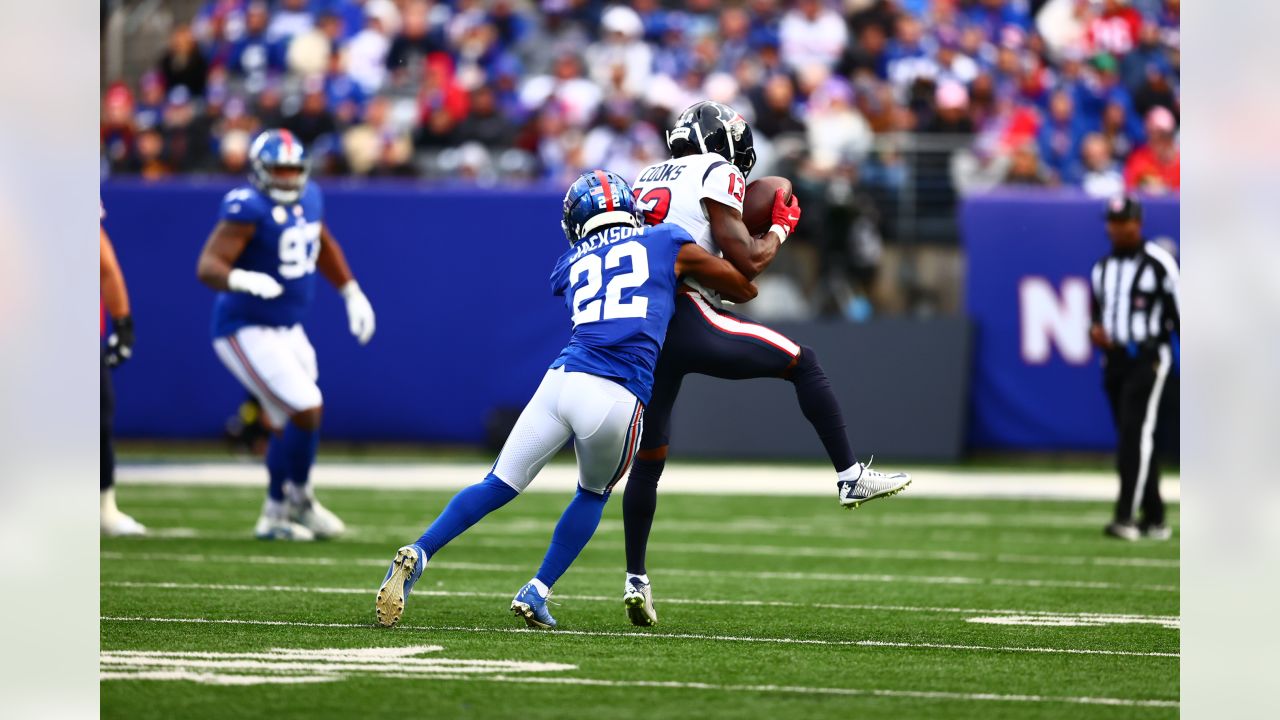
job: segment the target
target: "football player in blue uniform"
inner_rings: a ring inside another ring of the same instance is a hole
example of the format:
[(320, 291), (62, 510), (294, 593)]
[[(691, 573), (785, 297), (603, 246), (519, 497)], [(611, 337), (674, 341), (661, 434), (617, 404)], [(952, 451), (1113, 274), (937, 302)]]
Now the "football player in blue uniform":
[(562, 226), (571, 247), (558, 261), (550, 279), (554, 295), (564, 296), (574, 326), (568, 344), (553, 363), (515, 425), (490, 473), (482, 481), (459, 492), (418, 540), (398, 550), (377, 594), (375, 606), (378, 623), (389, 628), (400, 621), (406, 598), (431, 558), (450, 541), (524, 490), (551, 457), (573, 437), (579, 472), (578, 490), (558, 522), (540, 570), (514, 597), (510, 609), (532, 628), (553, 628), (557, 624), (546, 607), (551, 588), (580, 553), (596, 530), (612, 487), (626, 474), (639, 442), (645, 405), (650, 397), (654, 371), (674, 305), (676, 288), (686, 276), (740, 303), (755, 297), (755, 287), (729, 263), (699, 248), (687, 232), (675, 225), (643, 226), (631, 188), (618, 175), (598, 170), (580, 175), (564, 197)]
[(269, 480), (267, 498), (254, 532), (259, 539), (309, 540), (339, 536), (346, 528), (340, 519), (317, 501), (308, 480), (317, 451), (322, 408), (315, 353), (301, 324), (314, 297), (317, 268), (345, 298), (350, 330), (363, 346), (374, 334), (375, 320), (371, 305), (354, 278), (340, 246), (323, 222), (323, 199), (319, 187), (309, 180), (309, 159), (302, 144), (287, 130), (266, 130), (255, 139), (250, 149), (251, 183), (231, 190), (222, 201), (220, 217), (199, 258), (197, 274), (201, 282), (218, 291), (213, 310), (212, 331), (215, 353), (241, 384), (258, 398), (276, 435), (270, 441), (266, 458)]

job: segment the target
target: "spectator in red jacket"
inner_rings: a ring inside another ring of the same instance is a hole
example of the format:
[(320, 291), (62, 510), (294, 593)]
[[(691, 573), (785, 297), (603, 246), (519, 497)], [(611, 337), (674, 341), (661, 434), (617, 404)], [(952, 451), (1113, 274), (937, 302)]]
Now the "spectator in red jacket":
[(1146, 125), (1148, 140), (1147, 144), (1135, 150), (1129, 158), (1125, 168), (1126, 186), (1131, 190), (1141, 190), (1154, 193), (1177, 192), (1180, 186), (1180, 153), (1175, 136), (1175, 120), (1173, 114), (1164, 107), (1156, 106), (1148, 113)]

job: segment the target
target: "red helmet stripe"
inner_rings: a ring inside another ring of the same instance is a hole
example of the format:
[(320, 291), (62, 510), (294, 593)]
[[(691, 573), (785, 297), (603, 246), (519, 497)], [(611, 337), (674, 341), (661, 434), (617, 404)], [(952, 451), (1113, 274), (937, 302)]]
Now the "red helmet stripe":
[(285, 156), (291, 163), (293, 158), (293, 147), (294, 139), (291, 131), (285, 129), (281, 129), (279, 134), (284, 145)]
[(595, 174), (599, 181), (607, 204), (606, 211), (614, 211), (614, 205), (611, 188), (607, 177), (603, 171), (599, 170), (595, 170)]

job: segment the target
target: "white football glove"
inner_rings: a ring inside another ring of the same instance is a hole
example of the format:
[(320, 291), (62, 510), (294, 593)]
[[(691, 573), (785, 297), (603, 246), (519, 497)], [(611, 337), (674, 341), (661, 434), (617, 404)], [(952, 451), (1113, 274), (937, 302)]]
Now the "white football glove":
[(360, 288), (355, 280), (351, 280), (340, 289), (341, 296), (345, 299), (350, 331), (357, 339), (361, 345), (367, 344), (375, 332), (375, 317), (373, 309), (369, 301)]
[(285, 288), (273, 277), (264, 273), (236, 268), (230, 271), (227, 278), (228, 289), (235, 292), (242, 292), (266, 299), (272, 299), (281, 295)]

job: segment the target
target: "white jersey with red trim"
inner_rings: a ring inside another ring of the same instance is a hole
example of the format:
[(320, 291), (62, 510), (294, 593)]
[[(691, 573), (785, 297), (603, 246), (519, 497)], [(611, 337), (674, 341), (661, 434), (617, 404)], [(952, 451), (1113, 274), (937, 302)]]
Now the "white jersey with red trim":
[(711, 236), (708, 217), (703, 202), (704, 198), (716, 201), (741, 212), (746, 183), (741, 172), (733, 165), (717, 154), (708, 153), (671, 159), (648, 166), (639, 173), (633, 185), (640, 207), (644, 211), (646, 223), (652, 225), (664, 222), (676, 224), (688, 232), (701, 247), (714, 254), (720, 255), (720, 249)]
[[(699, 246), (718, 257), (722, 254), (710, 231), (709, 220), (703, 201), (713, 200), (741, 212), (747, 182), (739, 169), (719, 155), (712, 153), (705, 153), (674, 158), (648, 166), (640, 172), (632, 186), (647, 224), (672, 223), (687, 231)], [(717, 294), (702, 287), (692, 280), (685, 281), (716, 303), (720, 302)]]

